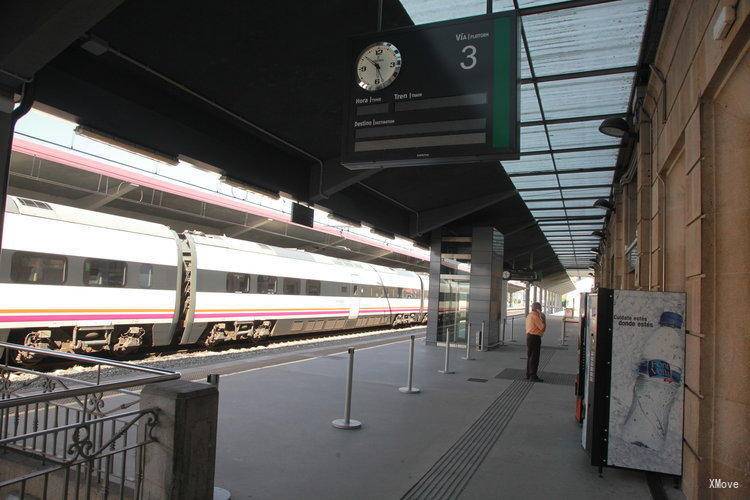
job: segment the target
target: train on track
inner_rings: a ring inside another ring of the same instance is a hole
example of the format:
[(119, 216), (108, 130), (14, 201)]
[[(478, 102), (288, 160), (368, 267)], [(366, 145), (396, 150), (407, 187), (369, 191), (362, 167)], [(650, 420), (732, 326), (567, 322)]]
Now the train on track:
[[(12, 196), (7, 201), (3, 247), (0, 257), (0, 340), (26, 345), (86, 354), (108, 353), (119, 356), (163, 346), (200, 345), (211, 347), (226, 342), (302, 334), (345, 331), (381, 326), (412, 325), (426, 323), (428, 278), (424, 274), (219, 236), (190, 231), (178, 233), (164, 225)], [(30, 364), (39, 361), (39, 355), (20, 351), (16, 362)]]

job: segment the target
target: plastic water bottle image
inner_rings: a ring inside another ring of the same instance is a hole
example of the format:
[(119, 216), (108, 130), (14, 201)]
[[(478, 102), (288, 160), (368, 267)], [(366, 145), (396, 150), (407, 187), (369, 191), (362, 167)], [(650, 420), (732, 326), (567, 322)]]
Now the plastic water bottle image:
[(682, 383), (682, 360), (685, 340), (682, 331), (683, 318), (680, 314), (672, 312), (662, 312), (660, 319), (660, 325), (647, 340), (637, 367), (638, 375), (634, 386), (632, 403), (622, 429), (622, 437), (625, 441), (657, 451), (661, 450), (665, 442), (671, 410)]

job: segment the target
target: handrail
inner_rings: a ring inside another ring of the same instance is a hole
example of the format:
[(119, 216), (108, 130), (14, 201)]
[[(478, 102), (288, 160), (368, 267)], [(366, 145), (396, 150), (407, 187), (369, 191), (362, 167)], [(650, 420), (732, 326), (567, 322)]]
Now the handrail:
[[(181, 373), (153, 367), (133, 365), (123, 362), (91, 356), (61, 352), (48, 349), (27, 346), (5, 342), (0, 342), (0, 348), (6, 348), (6, 363), (0, 366), (0, 370), (36, 375), (51, 380), (74, 382), (85, 387), (69, 388), (63, 384), (63, 390), (55, 391), (55, 389), (23, 395), (13, 394), (14, 397), (6, 397), (0, 400), (0, 409), (12, 408), (17, 406), (50, 401), (55, 399), (70, 398), (92, 394), (100, 394), (110, 391), (116, 391), (126, 394), (132, 395), (133, 393), (124, 389), (177, 379), (181, 377)], [(118, 379), (114, 381), (101, 383), (98, 375), (96, 383), (65, 377), (45, 374), (19, 367), (15, 367), (8, 364), (10, 350), (31, 352), (47, 356), (96, 366), (100, 374), (102, 366), (125, 369), (129, 371), (149, 375), (141, 378)]]

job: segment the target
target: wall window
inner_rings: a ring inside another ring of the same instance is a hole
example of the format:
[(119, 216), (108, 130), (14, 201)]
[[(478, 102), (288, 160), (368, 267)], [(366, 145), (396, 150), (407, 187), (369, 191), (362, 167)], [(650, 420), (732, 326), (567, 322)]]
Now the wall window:
[(306, 280), (305, 289), (305, 295), (317, 296), (321, 295), (321, 281), (317, 280)]
[(152, 284), (153, 274), (153, 266), (150, 264), (141, 264), (139, 269), (138, 284), (140, 288), (151, 288)]
[(263, 275), (259, 275), (257, 285), (257, 293), (262, 294), (277, 294), (277, 277)]
[(127, 267), (126, 262), (100, 259), (84, 259), (83, 284), (89, 286), (118, 287), (123, 287), (126, 283), (126, 275)]
[(251, 276), (246, 274), (234, 273), (227, 273), (226, 284), (227, 292), (232, 293), (250, 293), (250, 286)]
[(283, 295), (299, 295), (301, 288), (301, 280), (296, 278), (291, 278), (287, 277), (283, 279)]
[(15, 252), (12, 257), (11, 262), (11, 281), (15, 283), (27, 283), (57, 285), (63, 284), (66, 278), (67, 258), (55, 255), (24, 252)]

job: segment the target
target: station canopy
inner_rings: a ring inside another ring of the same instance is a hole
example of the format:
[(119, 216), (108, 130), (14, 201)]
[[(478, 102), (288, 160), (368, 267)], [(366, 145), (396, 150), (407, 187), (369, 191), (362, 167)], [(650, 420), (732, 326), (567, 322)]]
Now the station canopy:
[(495, 0), (492, 5), (494, 12), (516, 11), (522, 20), (521, 67), (521, 156), (519, 160), (350, 171), (341, 165), (342, 91), (351, 68), (347, 58), (347, 40), (352, 36), (377, 30), (378, 5), (382, 3), (382, 29), (388, 29), (485, 14), (486, 0), (330, 0), (323, 2), (184, 2), (177, 0), (102, 0), (98, 2), (67, 0), (9, 4), (0, 23), (0, 85), (20, 87), (22, 82), (33, 80), (37, 102), (83, 125), (175, 158), (192, 158), (220, 168), (229, 178), (324, 208), (332, 213), (428, 244), (433, 229), (459, 235), (476, 225), (491, 225), (505, 234), (505, 263), (512, 268), (532, 268), (548, 278), (591, 267), (591, 248), (600, 242), (590, 232), (603, 227), (607, 211), (592, 206), (597, 198), (610, 198), (615, 180), (623, 173), (628, 142), (601, 134), (597, 129), (604, 118), (626, 116), (636, 86), (645, 84), (668, 2), (664, 0)]
[[(521, 54), (521, 158), (517, 161), (503, 161), (502, 165), (564, 267), (578, 269), (591, 267), (591, 248), (599, 245), (599, 239), (591, 231), (603, 229), (606, 208), (593, 207), (594, 200), (611, 197), (621, 140), (601, 133), (597, 128), (606, 117), (626, 117), (633, 92), (649, 10), (649, 0), (623, 0), (612, 2), (560, 2), (552, 0), (504, 0), (494, 0), (494, 12), (521, 10), (523, 28)], [(400, 0), (415, 23), (426, 23), (486, 13), (485, 0)]]

